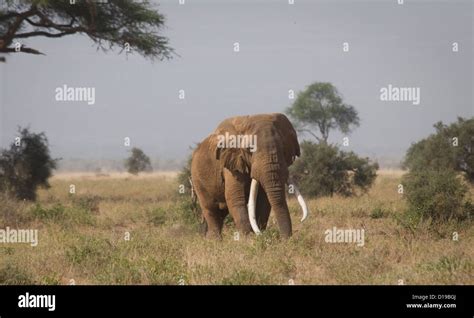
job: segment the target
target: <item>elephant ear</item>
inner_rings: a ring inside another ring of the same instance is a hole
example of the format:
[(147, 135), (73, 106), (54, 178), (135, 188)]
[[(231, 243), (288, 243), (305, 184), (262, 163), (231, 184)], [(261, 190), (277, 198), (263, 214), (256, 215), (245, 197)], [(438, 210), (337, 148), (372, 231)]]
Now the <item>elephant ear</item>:
[(297, 134), (293, 126), (287, 117), (283, 114), (277, 113), (275, 116), (275, 125), (282, 139), (284, 145), (283, 150), (284, 156), (286, 161), (289, 166), (294, 162), (295, 158), (301, 156), (300, 150), (300, 146), (297, 138)]
[(226, 135), (226, 133), (230, 136), (237, 136), (238, 132), (233, 125), (224, 123), (221, 125), (216, 130), (211, 136), (210, 141), (210, 149), (211, 153), (215, 153), (215, 158), (220, 161), (221, 165), (229, 170), (233, 172), (238, 172), (244, 174), (250, 173), (250, 162), (251, 154), (249, 149), (245, 148), (238, 148), (226, 147), (223, 143), (223, 139)]

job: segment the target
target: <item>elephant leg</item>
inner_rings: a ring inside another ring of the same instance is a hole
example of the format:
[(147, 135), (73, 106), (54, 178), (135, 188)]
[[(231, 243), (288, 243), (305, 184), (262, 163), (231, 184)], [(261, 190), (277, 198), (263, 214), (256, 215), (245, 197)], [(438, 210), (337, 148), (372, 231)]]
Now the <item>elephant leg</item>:
[(247, 208), (245, 207), (239, 206), (241, 207), (229, 207), (229, 211), (237, 227), (238, 231), (245, 235), (249, 234), (252, 230), (251, 229), (250, 222), (248, 217)]
[(269, 217), (271, 210), (271, 206), (269, 202), (268, 198), (261, 185), (259, 187), (256, 208), (256, 213), (257, 223), (260, 229), (262, 230), (266, 229)]
[(228, 212), (217, 208), (208, 208), (203, 211), (203, 214), (206, 221), (207, 226), (207, 230), (206, 237), (211, 238), (218, 238), (218, 239), (222, 238), (222, 231), (224, 219)]
[(238, 230), (244, 235), (248, 234), (252, 231), (249, 219), (247, 207), (247, 203), (248, 193), (246, 193), (246, 185), (250, 186), (250, 179), (248, 176), (238, 175), (234, 175), (226, 169), (224, 172), (225, 184), (225, 199), (230, 213), (236, 225)]

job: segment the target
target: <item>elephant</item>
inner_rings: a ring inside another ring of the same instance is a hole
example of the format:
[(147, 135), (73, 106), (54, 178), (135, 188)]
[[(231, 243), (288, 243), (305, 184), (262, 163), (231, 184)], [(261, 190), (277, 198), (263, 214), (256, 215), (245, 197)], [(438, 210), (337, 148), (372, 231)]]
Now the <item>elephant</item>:
[[(292, 235), (292, 224), (286, 199), (285, 187), (289, 182), (289, 173), (288, 168), (300, 154), (300, 149), (295, 129), (284, 114), (273, 113), (231, 117), (221, 122), (215, 130), (197, 146), (192, 155), (191, 168), (191, 178), (194, 191), (202, 210), (203, 216), (207, 224), (207, 236), (221, 238), (224, 218), (230, 213), (239, 231), (245, 235), (253, 232), (260, 235), (260, 229), (266, 229), (271, 210), (274, 213), (281, 237), (287, 238)], [(302, 221), (308, 216), (308, 209), (304, 200), (296, 186), (292, 185), (303, 211)]]

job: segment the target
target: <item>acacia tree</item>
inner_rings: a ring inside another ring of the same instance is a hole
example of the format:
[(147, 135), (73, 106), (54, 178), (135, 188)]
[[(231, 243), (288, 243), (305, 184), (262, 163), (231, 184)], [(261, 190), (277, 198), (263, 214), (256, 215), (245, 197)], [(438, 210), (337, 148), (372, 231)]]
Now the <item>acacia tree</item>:
[(140, 149), (136, 147), (132, 148), (130, 157), (126, 159), (125, 163), (125, 167), (129, 173), (136, 175), (141, 172), (150, 172), (154, 169), (152, 169), (150, 158)]
[(82, 34), (87, 36), (101, 49), (106, 51), (117, 46), (122, 50), (129, 47), (143, 56), (153, 59), (167, 59), (172, 57), (173, 49), (169, 47), (167, 38), (160, 35), (159, 31), (163, 28), (165, 19), (163, 15), (157, 12), (147, 0), (142, 1), (124, 0), (4, 0), (5, 4), (0, 4), (0, 53), (17, 53), (44, 54), (37, 48), (28, 47), (23, 43), (24, 39), (36, 37), (59, 38), (69, 35)]
[(374, 182), (378, 166), (377, 162), (371, 162), (369, 158), (358, 157), (354, 152), (346, 152), (341, 150), (335, 145), (328, 144), (329, 133), (333, 130), (339, 130), (344, 133), (349, 133), (354, 128), (359, 126), (359, 119), (356, 109), (352, 106), (344, 103), (342, 97), (337, 90), (331, 83), (315, 82), (299, 93), (297, 98), (291, 107), (287, 108), (286, 112), (290, 117), (296, 129), (301, 133), (307, 133), (314, 137), (318, 143), (306, 141), (301, 144), (301, 158), (290, 168), (293, 178), (300, 184), (306, 195), (315, 196), (321, 196), (337, 194), (348, 196), (366, 192)]
[[(327, 143), (330, 131), (336, 129), (340, 130), (344, 133), (348, 133), (354, 128), (359, 126), (359, 119), (358, 114), (354, 107), (344, 103), (341, 96), (337, 90), (331, 83), (319, 82), (315, 82), (299, 93), (293, 105), (286, 110), (287, 113), (296, 125), (296, 129), (300, 132), (308, 133), (312, 136), (319, 142)], [(314, 130), (319, 130), (319, 136)]]

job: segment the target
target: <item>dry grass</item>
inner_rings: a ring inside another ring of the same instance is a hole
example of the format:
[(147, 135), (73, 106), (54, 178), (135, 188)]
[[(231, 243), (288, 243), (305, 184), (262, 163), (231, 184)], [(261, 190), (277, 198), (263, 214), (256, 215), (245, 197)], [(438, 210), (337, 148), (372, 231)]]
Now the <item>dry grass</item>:
[[(397, 284), (401, 279), (406, 284), (474, 284), (473, 245), (474, 232), (471, 224), (446, 224), (441, 227), (424, 223), (415, 230), (403, 226), (396, 220), (404, 208), (404, 201), (396, 190), (402, 174), (385, 172), (380, 174), (373, 189), (365, 195), (353, 198), (332, 197), (309, 201), (311, 216), (304, 224), (298, 222), (300, 213), (296, 201), (292, 198), (290, 203), (295, 235), (288, 241), (279, 240), (273, 219), (264, 235), (233, 240), (235, 229), (229, 221), (222, 241), (205, 240), (200, 233), (198, 220), (178, 192), (178, 185), (172, 175), (153, 175), (145, 177), (62, 175), (51, 179), (52, 189), (40, 191), (39, 205), (0, 199), (0, 227), (34, 228), (39, 230), (39, 244), (36, 248), (23, 244), (0, 244), (0, 284), (68, 284), (73, 279), (76, 284), (355, 284)], [(334, 244), (326, 243), (324, 231), (335, 226), (341, 228), (365, 228), (365, 246), (361, 247), (347, 243)], [(68, 194), (70, 184), (76, 185), (76, 194)], [(459, 241), (452, 241), (453, 231), (459, 232)], [(126, 240), (126, 232), (130, 233), (130, 240)]]

